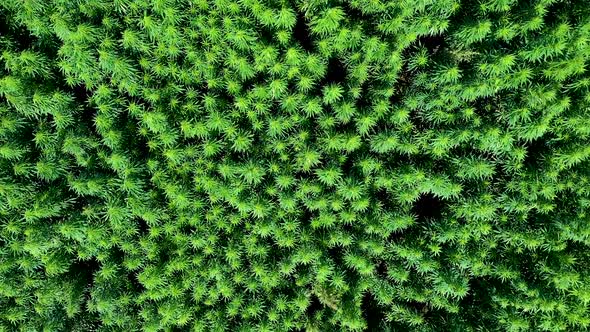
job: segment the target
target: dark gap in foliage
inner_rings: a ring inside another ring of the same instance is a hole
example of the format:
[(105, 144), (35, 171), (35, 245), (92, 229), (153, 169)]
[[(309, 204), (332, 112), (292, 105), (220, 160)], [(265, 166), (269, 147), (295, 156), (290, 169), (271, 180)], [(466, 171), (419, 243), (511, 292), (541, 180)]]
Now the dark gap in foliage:
[(526, 156), (523, 162), (524, 166), (531, 169), (537, 170), (544, 161), (544, 155), (549, 148), (547, 144), (547, 135), (543, 135), (545, 136), (540, 137), (525, 144), (526, 152), (527, 150)]
[(312, 41), (311, 33), (309, 28), (306, 23), (306, 20), (302, 12), (297, 12), (297, 19), (296, 24), (293, 30), (293, 34), (294, 38), (301, 46), (305, 51), (309, 52), (313, 52), (314, 48)]
[(70, 268), (70, 271), (74, 272), (75, 271), (80, 272), (86, 274), (90, 276), (89, 280), (91, 284), (92, 282), (92, 276), (100, 267), (100, 262), (94, 257), (91, 258), (87, 260), (75, 260), (72, 264)]
[(122, 264), (123, 261), (125, 256), (125, 252), (118, 246), (113, 246), (110, 252), (110, 257), (118, 264)]
[(382, 322), (386, 319), (383, 311), (374, 297), (370, 292), (365, 292), (362, 301), (361, 306), (361, 310), (364, 318), (367, 324), (366, 332), (378, 332), (382, 331), (381, 321)]
[(146, 221), (142, 218), (136, 218), (136, 224), (138, 232), (138, 235), (141, 236), (148, 234), (149, 230), (149, 226)]
[[(413, 164), (413, 159), (407, 155), (403, 154), (390, 154), (392, 155), (385, 156), (382, 161), (382, 165), (393, 169), (398, 168), (403, 168)], [(389, 189), (385, 189), (389, 199), (394, 195)]]
[[(36, 39), (36, 43), (35, 45), (37, 50), (44, 54), (48, 59), (59, 59), (60, 57), (58, 53), (60, 48), (63, 44), (59, 39), (55, 38), (50, 39), (48, 38), (44, 38), (40, 39)], [(53, 67), (53, 74), (63, 77), (62, 72), (58, 69), (57, 61)], [(64, 87), (64, 84), (60, 85)], [(54, 82), (57, 83), (57, 81)]]
[[(247, 92), (259, 85), (265, 84), (265, 81), (266, 77), (264, 73), (256, 73), (256, 75), (252, 78), (246, 80), (242, 82), (242, 91)], [(207, 90), (206, 89), (202, 89), (201, 94), (206, 94)]]
[[(545, 281), (540, 279), (530, 267), (535, 266), (537, 258), (526, 252), (517, 252), (517, 249), (515, 245), (511, 246), (512, 250), (508, 249), (514, 254), (504, 260), (505, 265), (511, 269), (517, 271), (519, 275), (518, 278), (525, 281), (533, 288), (537, 287), (542, 289), (546, 289), (548, 285)], [(555, 254), (550, 252), (544, 255), (544, 260), (549, 268), (560, 269), (561, 267), (560, 259), (556, 258)], [(521, 229), (520, 233), (529, 231), (527, 229)]]
[(90, 332), (99, 331), (102, 325), (102, 323), (98, 313), (94, 312), (83, 311), (83, 312), (77, 314), (74, 318), (70, 318), (66, 320), (65, 327), (65, 331), (76, 331), (74, 332), (82, 331), (86, 331)]
[(11, 51), (17, 52), (22, 51), (29, 48), (37, 39), (29, 33), (26, 28), (20, 25), (16, 25), (10, 18), (16, 16), (11, 13), (7, 13), (3, 11), (0, 11), (0, 36), (6, 36), (8, 40), (14, 42), (15, 49)]
[[(527, 219), (528, 225), (532, 225), (535, 230), (550, 230), (564, 226), (569, 228), (575, 233), (583, 233), (587, 220), (579, 217), (579, 203), (575, 200), (571, 200), (568, 195), (561, 194), (556, 196), (552, 202), (555, 206), (564, 207), (559, 211), (554, 210), (547, 212), (541, 212), (536, 209), (530, 211)], [(579, 247), (577, 242), (570, 239), (563, 239), (567, 244), (567, 250), (571, 250), (573, 252), (582, 252), (584, 247)]]
[(387, 243), (402, 243), (404, 242), (404, 238), (410, 234), (411, 234), (409, 230), (406, 230), (402, 231), (391, 232), (387, 238)]
[[(365, 22), (367, 18), (365, 14), (359, 9), (358, 8), (354, 8), (350, 2), (345, 2), (343, 7), (342, 8), (348, 17), (353, 17), (358, 18), (359, 23), (360, 22)], [(370, 24), (375, 23), (369, 19)]]
[(4, 36), (9, 35), (10, 31), (9, 20), (9, 18), (6, 12), (1, 10), (0, 11), (0, 36)]
[[(489, 96), (478, 97), (472, 104), (477, 113), (483, 120), (493, 122), (497, 122), (497, 112), (498, 108), (503, 107), (510, 107), (504, 103), (508, 101), (503, 100), (497, 95), (493, 95)], [(460, 65), (459, 68), (465, 72), (472, 71), (469, 68), (469, 64), (463, 64), (466, 66)], [(477, 74), (472, 73), (473, 77), (469, 80), (477, 80)]]
[[(334, 127), (334, 133), (343, 134), (347, 134), (356, 131), (356, 126), (354, 122), (354, 117), (353, 119), (349, 121), (346, 123), (337, 123)], [(334, 152), (331, 156), (334, 160), (338, 160), (338, 157), (342, 155), (342, 153), (340, 152)]]
[[(588, 250), (586, 245), (582, 242), (569, 239), (568, 240), (564, 240), (566, 246), (566, 250), (576, 255), (586, 255)], [(573, 226), (576, 227), (583, 226), (583, 221), (580, 226), (580, 224), (577, 225), (579, 226)], [(570, 217), (570, 220), (574, 220), (576, 219)]]
[(96, 272), (100, 269), (100, 262), (94, 257), (89, 258), (91, 259), (85, 260), (76, 260), (70, 267), (69, 272), (71, 280), (77, 280), (85, 284), (84, 291), (84, 303), (87, 303), (90, 299), (90, 291), (94, 285), (94, 276)]
[(189, 235), (194, 233), (198, 230), (197, 229), (196, 227), (192, 225), (185, 224), (180, 227), (180, 231), (182, 234), (186, 234)]
[(419, 198), (414, 204), (412, 208), (412, 213), (416, 215), (418, 221), (422, 221), (441, 218), (444, 205), (443, 201), (439, 198), (430, 193), (422, 194)]
[(345, 67), (341, 60), (337, 57), (333, 57), (329, 59), (326, 75), (319, 85), (321, 86), (325, 86), (329, 84), (342, 84), (346, 82), (346, 76), (347, 72)]
[(230, 95), (228, 91), (224, 88), (220, 89), (215, 89), (214, 94), (219, 100), (220, 108), (222, 109), (231, 107), (235, 101), (235, 97), (232, 95)]
[(469, 286), (470, 290), (467, 296), (463, 297), (459, 302), (460, 311), (466, 319), (468, 319), (472, 322), (479, 322), (481, 326), (487, 325), (489, 326), (493, 326), (493, 322), (485, 318), (487, 315), (481, 315), (481, 312), (493, 312), (494, 308), (490, 304), (495, 302), (490, 295), (490, 289), (497, 289), (498, 286), (484, 278), (472, 278), (469, 282)]
[(318, 311), (321, 310), (323, 306), (318, 297), (316, 294), (312, 293), (311, 296), (311, 301), (309, 306), (307, 307), (306, 312), (306, 316), (311, 317)]
[[(425, 167), (429, 172), (437, 174), (443, 174), (447, 173), (447, 175), (449, 171), (453, 166), (449, 160), (441, 159), (435, 159), (430, 162), (430, 165), (429, 165)], [(458, 154), (461, 152), (454, 152), (459, 150), (459, 148), (454, 148), (450, 150), (454, 153)]]
[[(399, 161), (397, 161), (397, 165), (412, 165), (418, 168), (425, 169), (431, 172), (437, 172), (446, 173), (446, 170), (440, 170), (440, 163), (435, 159), (431, 159), (429, 155), (423, 154), (417, 154), (415, 155), (399, 155), (398, 157)], [(404, 164), (403, 162), (404, 160), (408, 161)]]
[(334, 246), (334, 247), (327, 248), (327, 252), (328, 256), (332, 259), (336, 266), (343, 266), (344, 262), (342, 260), (342, 247), (338, 246)]
[(431, 55), (436, 55), (448, 46), (448, 44), (444, 36), (445, 35), (429, 35), (425, 36), (421, 36), (417, 41), (418, 45), (422, 45), (428, 50)]
[[(450, 65), (454, 65), (457, 58), (455, 54), (452, 54), (449, 50), (453, 48), (453, 45), (449, 45), (452, 41), (447, 40), (444, 35), (430, 35), (428, 36), (423, 36), (418, 39), (418, 45), (425, 47), (428, 52), (430, 60), (430, 63), (436, 63), (440, 65), (445, 64)], [(464, 68), (460, 65), (464, 64), (461, 62), (458, 64), (459, 68), (463, 70), (463, 72), (470, 72), (468, 68)]]
[(410, 72), (406, 70), (402, 70), (398, 77), (398, 81), (394, 84), (395, 86), (395, 91), (389, 98), (389, 104), (394, 106), (394, 107), (403, 105), (403, 97), (405, 97), (407, 91), (410, 87), (412, 82), (413, 76)]
[(492, 301), (489, 301), (489, 295), (487, 291), (486, 291), (490, 286), (487, 280), (482, 278), (471, 278), (469, 281), (469, 291), (468, 295), (462, 298), (460, 302), (461, 306), (469, 305), (473, 305), (477, 304), (477, 307), (480, 307), (486, 303), (492, 303)]
[[(75, 282), (81, 291), (81, 303), (82, 309), (90, 300), (91, 296), (90, 292), (94, 286), (94, 274), (100, 270), (100, 263), (94, 256), (86, 260), (75, 260), (70, 267), (65, 277), (68, 280)], [(65, 325), (72, 328), (66, 329), (69, 331), (76, 331), (76, 328), (84, 327), (88, 331), (96, 331), (102, 325), (97, 313), (91, 313), (86, 310), (84, 310), (77, 315), (75, 320), (68, 320)]]
[(373, 190), (372, 195), (378, 202), (382, 203), (385, 208), (392, 208), (391, 203), (392, 199), (390, 194), (388, 193), (386, 188), (380, 188), (374, 191)]
[[(527, 223), (522, 225), (523, 229), (522, 230), (523, 232), (527, 232), (551, 229), (554, 225), (558, 218), (554, 211), (548, 212), (543, 212), (536, 209), (531, 209), (525, 216)], [(551, 202), (554, 204), (565, 207), (563, 211), (577, 211), (577, 203), (563, 198), (563, 195), (559, 195)], [(573, 212), (574, 216), (577, 213)], [(558, 220), (562, 222), (564, 220)]]
[(432, 126), (429, 123), (424, 117), (422, 112), (417, 110), (412, 110), (409, 117), (410, 121), (414, 126), (416, 131), (421, 132), (428, 129), (431, 129)]
[(302, 214), (301, 220), (304, 222), (306, 227), (310, 226), (311, 220), (317, 216), (317, 213), (314, 213), (307, 208), (303, 207), (302, 210), (303, 213)]
[(354, 161), (352, 157), (351, 159), (351, 156), (345, 154), (343, 155), (339, 155), (342, 156), (344, 158), (344, 162), (340, 163), (340, 168), (342, 172), (343, 175), (347, 175), (351, 174), (354, 170), (353, 171), (354, 165)]
[[(64, 187), (68, 197), (74, 198), (70, 206), (74, 211), (83, 211), (87, 206), (91, 205), (87, 196), (79, 196), (74, 189), (69, 186), (69, 182), (67, 179), (63, 179), (62, 183), (59, 185)], [(73, 175), (77, 178), (81, 178), (85, 177), (84, 171), (76, 170), (72, 170), (71, 173)]]
[(130, 154), (137, 160), (145, 160), (149, 157), (150, 153), (146, 138), (143, 136), (138, 134), (139, 130), (139, 126), (135, 120), (131, 118), (131, 115), (127, 112), (122, 112), (119, 114), (120, 118), (115, 122), (119, 124), (123, 133), (122, 138), (123, 145), (128, 152)]
[[(100, 262), (94, 257), (87, 260), (76, 260), (70, 267), (68, 274), (66, 278), (76, 283), (82, 290), (82, 302), (81, 307), (84, 308), (91, 298), (91, 291), (94, 286), (94, 275), (100, 268)], [(101, 321), (97, 314), (98, 313), (91, 313), (84, 309), (75, 319), (71, 319), (66, 322), (67, 330), (70, 331), (82, 330), (89, 331), (96, 331), (101, 325)]]
[[(84, 128), (88, 128), (96, 137), (101, 137), (94, 125), (94, 119), (95, 113), (92, 106), (90, 102), (91, 96), (91, 91), (87, 90), (84, 85), (77, 85), (73, 87), (68, 91), (74, 96), (74, 101), (79, 109), (77, 114), (78, 120), (82, 123)], [(68, 85), (63, 84), (64, 87)], [(65, 82), (65, 79), (61, 79)]]
[(377, 275), (384, 280), (387, 279), (387, 265), (386, 261), (382, 260), (379, 260), (376, 270)]
[(79, 84), (71, 88), (71, 92), (74, 98), (74, 99), (78, 104), (83, 106), (88, 105), (91, 94), (91, 92), (83, 85)]
[(368, 88), (379, 84), (372, 80), (370, 80), (361, 85), (361, 89), (360, 98), (356, 100), (355, 104), (357, 108), (358, 112), (356, 113), (362, 114), (363, 110), (364, 109), (370, 107), (372, 98), (371, 94), (371, 90)]
[(186, 327), (182, 327), (178, 326), (174, 325), (176, 326), (171, 327), (171, 332), (186, 332)]
[(430, 308), (427, 304), (427, 303), (410, 300), (410, 301), (405, 302), (405, 305), (409, 307), (409, 308), (422, 315), (424, 315), (429, 312)]
[(138, 276), (139, 271), (131, 271), (127, 273), (127, 278), (129, 281), (133, 290), (133, 292), (138, 293), (142, 293), (146, 290), (143, 284), (139, 281)]
[(353, 24), (351, 21), (349, 28), (353, 29), (360, 25), (364, 34), (370, 36), (380, 35), (381, 33), (376, 30), (375, 18), (370, 15), (372, 14), (364, 14), (361, 9), (355, 8), (351, 5), (351, 2), (348, 1), (344, 2), (342, 7), (341, 7), (346, 14), (347, 17), (359, 18), (355, 20)]

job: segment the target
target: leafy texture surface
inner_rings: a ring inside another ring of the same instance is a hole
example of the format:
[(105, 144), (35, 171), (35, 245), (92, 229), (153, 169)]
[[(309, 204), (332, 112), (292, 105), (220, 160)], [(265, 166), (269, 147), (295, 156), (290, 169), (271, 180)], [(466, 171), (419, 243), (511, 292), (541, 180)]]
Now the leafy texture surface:
[(0, 331), (584, 331), (590, 326), (590, 215), (590, 6), (583, 0), (4, 0), (0, 2)]

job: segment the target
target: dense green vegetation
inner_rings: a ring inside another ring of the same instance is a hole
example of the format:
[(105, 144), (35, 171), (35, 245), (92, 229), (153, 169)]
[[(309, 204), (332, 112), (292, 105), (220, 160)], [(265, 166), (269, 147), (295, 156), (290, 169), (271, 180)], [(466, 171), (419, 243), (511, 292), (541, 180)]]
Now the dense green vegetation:
[(0, 331), (583, 331), (590, 328), (590, 26), (590, 6), (587, 0), (0, 0)]

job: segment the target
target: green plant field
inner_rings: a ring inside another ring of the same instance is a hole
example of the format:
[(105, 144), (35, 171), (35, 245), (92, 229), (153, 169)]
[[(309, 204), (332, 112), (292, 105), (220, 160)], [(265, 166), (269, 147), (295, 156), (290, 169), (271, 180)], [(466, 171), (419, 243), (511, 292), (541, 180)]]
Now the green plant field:
[(80, 331), (327, 332), (338, 331), (590, 331), (590, 2), (586, 0), (0, 0), (0, 332)]

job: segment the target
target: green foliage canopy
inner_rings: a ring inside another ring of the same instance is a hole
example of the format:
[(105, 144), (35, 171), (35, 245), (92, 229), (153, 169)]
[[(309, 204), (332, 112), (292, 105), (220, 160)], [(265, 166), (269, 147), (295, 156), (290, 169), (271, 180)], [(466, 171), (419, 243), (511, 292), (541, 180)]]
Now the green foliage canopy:
[(590, 328), (590, 52), (590, 6), (583, 0), (4, 0), (0, 1), (0, 331), (582, 331)]

